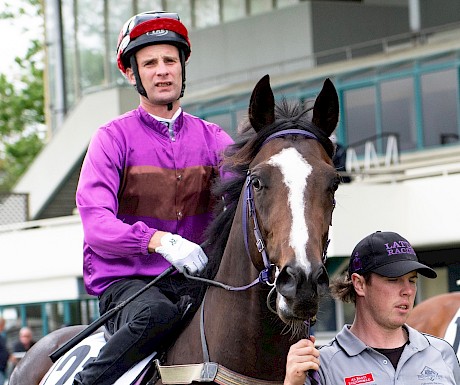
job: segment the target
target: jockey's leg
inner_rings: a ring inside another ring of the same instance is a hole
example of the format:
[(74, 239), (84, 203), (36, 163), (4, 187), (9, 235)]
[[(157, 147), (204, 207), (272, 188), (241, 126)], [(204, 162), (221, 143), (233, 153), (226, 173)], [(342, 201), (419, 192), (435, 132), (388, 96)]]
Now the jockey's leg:
[[(107, 329), (113, 335), (101, 350), (96, 360), (86, 365), (76, 376), (73, 384), (94, 385), (111, 385), (135, 364), (153, 352), (160, 351), (171, 342), (181, 320), (183, 311), (189, 306), (188, 302), (181, 298), (178, 293), (183, 292), (184, 281), (182, 276), (173, 276), (159, 283), (160, 287), (152, 287), (124, 307), (107, 322)], [(109, 287), (100, 299), (100, 309), (103, 314), (142, 288), (149, 280), (130, 280), (121, 280)]]

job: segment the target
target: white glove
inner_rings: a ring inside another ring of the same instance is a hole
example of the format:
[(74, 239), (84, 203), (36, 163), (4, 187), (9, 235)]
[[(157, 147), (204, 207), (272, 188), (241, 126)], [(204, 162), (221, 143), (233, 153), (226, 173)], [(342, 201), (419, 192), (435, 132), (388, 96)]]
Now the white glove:
[(186, 269), (189, 274), (194, 275), (202, 271), (208, 261), (208, 258), (200, 246), (176, 234), (167, 233), (160, 239), (161, 246), (156, 247), (155, 252), (159, 253), (181, 273)]

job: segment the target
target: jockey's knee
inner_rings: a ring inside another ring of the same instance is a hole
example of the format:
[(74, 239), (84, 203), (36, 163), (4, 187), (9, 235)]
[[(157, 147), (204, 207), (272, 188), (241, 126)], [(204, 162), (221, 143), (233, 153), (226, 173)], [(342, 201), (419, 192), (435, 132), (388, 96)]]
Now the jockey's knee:
[(142, 337), (148, 339), (158, 338), (164, 334), (169, 334), (170, 329), (173, 329), (174, 325), (180, 321), (182, 314), (177, 305), (167, 300), (153, 302), (144, 306), (136, 318), (133, 322), (139, 326), (142, 330)]

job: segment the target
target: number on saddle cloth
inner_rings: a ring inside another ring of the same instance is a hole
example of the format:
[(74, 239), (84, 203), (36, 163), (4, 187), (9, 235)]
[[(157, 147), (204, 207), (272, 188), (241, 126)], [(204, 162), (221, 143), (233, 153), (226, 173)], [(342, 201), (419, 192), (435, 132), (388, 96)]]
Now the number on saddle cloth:
[(457, 312), (454, 316), (452, 320), (449, 324), (446, 331), (444, 338), (447, 341), (453, 346), (458, 358), (459, 358), (460, 361), (460, 351), (459, 347), (460, 343), (460, 307)]
[[(99, 352), (106, 342), (103, 331), (90, 336), (85, 339), (57, 360), (53, 365), (45, 376), (40, 385), (72, 385), (75, 375), (82, 370), (83, 366), (89, 362), (93, 361), (97, 356)], [(140, 385), (151, 366), (154, 366), (153, 360), (157, 353), (154, 352), (134, 366), (114, 383), (114, 385)]]

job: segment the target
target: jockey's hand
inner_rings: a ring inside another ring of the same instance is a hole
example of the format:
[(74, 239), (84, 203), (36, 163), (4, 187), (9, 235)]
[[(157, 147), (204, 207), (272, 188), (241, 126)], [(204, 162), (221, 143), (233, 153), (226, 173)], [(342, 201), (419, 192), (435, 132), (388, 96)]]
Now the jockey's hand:
[(176, 234), (167, 233), (160, 238), (161, 246), (156, 247), (155, 252), (159, 253), (182, 274), (185, 268), (190, 275), (195, 275), (201, 272), (208, 262), (208, 258), (200, 246)]

